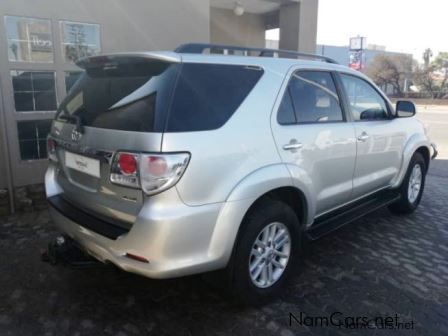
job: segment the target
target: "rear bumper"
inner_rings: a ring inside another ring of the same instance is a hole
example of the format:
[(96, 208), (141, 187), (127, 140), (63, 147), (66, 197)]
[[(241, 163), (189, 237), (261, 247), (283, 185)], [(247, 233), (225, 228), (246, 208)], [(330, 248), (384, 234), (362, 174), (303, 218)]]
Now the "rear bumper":
[(51, 196), (47, 200), (50, 206), (74, 222), (92, 231), (108, 238), (114, 240), (123, 235), (130, 231), (124, 228), (111, 222), (98, 218), (94, 216), (90, 215), (81, 209), (73, 205), (69, 202), (59, 195)]
[[(51, 205), (50, 213), (54, 223), (62, 233), (66, 234), (76, 241), (86, 252), (102, 262), (109, 262), (124, 270), (153, 278), (170, 278), (211, 271), (225, 267), (230, 257), (233, 245), (243, 212), (251, 200), (211, 204), (193, 207), (185, 205), (180, 199), (175, 188), (171, 189), (147, 199), (130, 231), (117, 236), (116, 239), (106, 237), (90, 224), (84, 222), (80, 226), (79, 221), (87, 220), (87, 217), (75, 216), (63, 209)], [(46, 175), (46, 183), (47, 197), (51, 200), (61, 192), (54, 178), (54, 172), (51, 166)], [(127, 253), (145, 258), (150, 262), (146, 263), (125, 257)]]

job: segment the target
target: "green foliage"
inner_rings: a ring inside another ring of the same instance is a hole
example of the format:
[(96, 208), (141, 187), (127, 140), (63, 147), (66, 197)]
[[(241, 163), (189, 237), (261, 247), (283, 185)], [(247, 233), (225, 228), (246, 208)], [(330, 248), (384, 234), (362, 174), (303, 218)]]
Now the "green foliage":
[(448, 95), (448, 52), (440, 52), (436, 58), (431, 63), (430, 59), (432, 55), (431, 49), (427, 49), (424, 54), (424, 65), (417, 70), (414, 75), (414, 82), (422, 89), (430, 94), (432, 98), (442, 98)]
[(412, 72), (413, 64), (413, 59), (404, 55), (397, 55), (377, 54), (372, 62), (368, 67), (365, 72), (377, 85), (382, 86), (390, 85), (394, 88), (394, 93), (401, 96), (403, 92), (403, 84), (406, 77)]

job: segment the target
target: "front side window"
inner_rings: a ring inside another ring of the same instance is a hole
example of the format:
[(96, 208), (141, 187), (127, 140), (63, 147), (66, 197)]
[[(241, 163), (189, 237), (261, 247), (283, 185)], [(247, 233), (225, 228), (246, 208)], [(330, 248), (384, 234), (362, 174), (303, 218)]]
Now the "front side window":
[(43, 159), (47, 158), (46, 139), (51, 127), (51, 120), (37, 120), (33, 121), (22, 121), (17, 123), (18, 130), (18, 134), (20, 151), (20, 155), (22, 160), (32, 160)]
[(81, 23), (62, 21), (60, 24), (63, 56), (66, 62), (75, 62), (79, 59), (97, 54), (101, 51), (100, 40), (100, 26), (97, 24), (91, 24)]
[(281, 104), (278, 116), (278, 120), (280, 124), (288, 124), (283, 119), (291, 120), (290, 112), (288, 110), (294, 109), (296, 119), (298, 123), (315, 123), (343, 121), (343, 115), (335, 85), (331, 74), (327, 72), (317, 71), (296, 71), (291, 78)]
[(48, 71), (21, 71), (13, 70), (11, 72), (13, 91), (14, 95), (15, 109), (18, 112), (43, 111), (55, 111), (57, 107), (55, 87), (55, 73)]
[(8, 45), (8, 60), (14, 62), (42, 62), (46, 63), (53, 62), (53, 41), (52, 37), (51, 24), (50, 20), (42, 19), (28, 18), (13, 16), (5, 16), (5, 23)]
[(296, 116), (292, 100), (292, 97), (290, 88), (288, 87), (280, 104), (277, 116), (278, 123), (282, 125), (287, 125), (296, 124), (297, 122)]
[(383, 98), (369, 83), (362, 79), (351, 75), (341, 74), (341, 79), (349, 100), (351, 112), (355, 121), (364, 120), (362, 121), (377, 120), (384, 120), (389, 118), (387, 106), (385, 101)]

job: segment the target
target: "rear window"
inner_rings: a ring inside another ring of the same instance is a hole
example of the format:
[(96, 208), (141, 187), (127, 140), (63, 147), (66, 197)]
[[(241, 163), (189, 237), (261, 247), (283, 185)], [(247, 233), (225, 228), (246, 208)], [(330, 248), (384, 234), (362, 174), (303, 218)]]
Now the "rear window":
[(238, 108), (253, 88), (260, 78), (263, 73), (262, 68), (233, 65), (196, 64), (188, 63), (183, 66), (174, 95), (171, 109), (166, 128), (166, 132), (183, 132), (209, 130), (216, 129), (224, 125)]
[(74, 116), (80, 118), (82, 124), (86, 126), (129, 131), (154, 132), (163, 130), (167, 109), (180, 65), (157, 61), (149, 61), (145, 60), (139, 61), (132, 60), (131, 62), (124, 62), (114, 65), (106, 65), (102, 67), (90, 67), (80, 77), (60, 106), (57, 116), (58, 120), (67, 121)]
[(79, 119), (84, 126), (130, 131), (151, 132), (181, 132), (200, 131), (216, 129), (224, 125), (238, 108), (256, 84), (263, 73), (261, 68), (236, 65), (198, 64), (191, 63), (178, 64), (143, 60), (145, 61), (123, 63), (115, 66), (89, 67), (76, 83), (60, 106), (57, 116), (58, 120), (75, 122), (71, 119)]

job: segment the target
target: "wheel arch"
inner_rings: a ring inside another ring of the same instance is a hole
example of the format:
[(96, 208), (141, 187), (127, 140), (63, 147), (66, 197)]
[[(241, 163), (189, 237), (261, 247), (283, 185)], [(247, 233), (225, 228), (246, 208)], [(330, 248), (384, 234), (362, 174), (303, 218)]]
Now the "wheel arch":
[(210, 246), (210, 253), (217, 255), (227, 264), (232, 256), (244, 222), (250, 212), (262, 201), (268, 199), (275, 199), (283, 201), (291, 207), (297, 215), (302, 228), (306, 226), (310, 212), (309, 190), (296, 186), (287, 168), (284, 164), (275, 164), (261, 168), (247, 176), (238, 183), (229, 195), (218, 216)]
[(417, 133), (413, 135), (407, 142), (404, 148), (403, 153), (402, 162), (399, 173), (393, 182), (391, 187), (396, 188), (400, 186), (405, 176), (411, 159), (413, 155), (417, 152), (421, 154), (424, 158), (426, 165), (426, 169), (430, 168), (429, 167), (430, 161), (430, 144), (428, 140), (424, 134)]
[(429, 168), (430, 160), (431, 160), (430, 156), (430, 152), (428, 148), (425, 146), (421, 146), (417, 148), (415, 152), (418, 153), (420, 153), (423, 157), (425, 161), (425, 164), (426, 172)]

